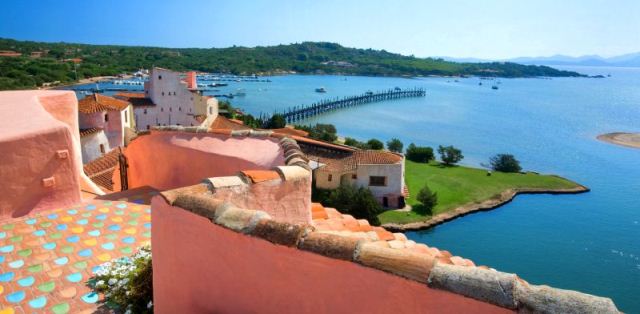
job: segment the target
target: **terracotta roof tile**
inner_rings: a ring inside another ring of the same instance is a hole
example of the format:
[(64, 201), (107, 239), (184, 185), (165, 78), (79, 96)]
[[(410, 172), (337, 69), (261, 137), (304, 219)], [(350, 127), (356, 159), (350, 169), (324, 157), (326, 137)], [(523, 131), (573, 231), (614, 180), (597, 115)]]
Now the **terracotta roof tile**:
[(120, 92), (113, 96), (115, 97), (122, 100), (130, 102), (134, 107), (143, 106), (155, 106), (155, 104), (143, 93)]
[(285, 128), (271, 129), (271, 130), (277, 133), (288, 135), (293, 135), (302, 137), (306, 137), (310, 134), (309, 133), (303, 130), (299, 130), (294, 128), (288, 127), (283, 127)]
[(253, 183), (257, 183), (265, 181), (275, 180), (279, 180), (280, 179), (280, 175), (275, 171), (271, 170), (246, 170), (241, 172), (243, 173), (243, 174), (249, 178), (250, 178)]
[(392, 152), (376, 150), (358, 150), (349, 155), (341, 158), (337, 156), (332, 158), (317, 156), (310, 156), (310, 159), (318, 161), (326, 166), (321, 167), (319, 171), (330, 172), (345, 172), (354, 171), (358, 165), (373, 164), (396, 164), (402, 162), (403, 156)]
[(100, 94), (94, 93), (93, 95), (89, 95), (78, 102), (78, 108), (79, 112), (86, 113), (93, 113), (101, 111), (120, 111), (126, 109), (130, 104), (129, 102)]
[(80, 136), (83, 137), (96, 133), (103, 130), (102, 128), (89, 128), (87, 129), (80, 129)]
[(243, 124), (235, 122), (232, 120), (220, 115), (218, 115), (214, 121), (211, 124), (209, 128), (212, 130), (250, 130), (253, 129)]
[(114, 189), (113, 178), (113, 174), (119, 163), (119, 156), (123, 150), (119, 147), (114, 149), (108, 153), (84, 165), (83, 169), (85, 173), (89, 178), (106, 192), (112, 192)]

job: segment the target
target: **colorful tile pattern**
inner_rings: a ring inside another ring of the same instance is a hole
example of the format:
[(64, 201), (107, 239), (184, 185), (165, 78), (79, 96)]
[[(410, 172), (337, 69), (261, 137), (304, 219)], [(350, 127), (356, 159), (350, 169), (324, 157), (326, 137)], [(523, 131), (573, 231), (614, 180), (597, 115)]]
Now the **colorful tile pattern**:
[(115, 194), (109, 196), (115, 200), (95, 199), (74, 207), (40, 212), (26, 216), (0, 222), (0, 313), (74, 313), (84, 311), (93, 312), (102, 296), (93, 293), (86, 283), (100, 264), (115, 258), (133, 254), (137, 247), (150, 243), (151, 217), (150, 198), (158, 192), (146, 189), (133, 196), (119, 197)]

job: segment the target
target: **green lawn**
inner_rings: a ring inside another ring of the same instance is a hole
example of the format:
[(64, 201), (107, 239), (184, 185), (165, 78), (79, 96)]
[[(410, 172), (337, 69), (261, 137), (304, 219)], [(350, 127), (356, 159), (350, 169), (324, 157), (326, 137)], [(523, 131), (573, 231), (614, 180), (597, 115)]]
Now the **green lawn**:
[(422, 209), (416, 198), (419, 191), (425, 184), (429, 185), (430, 189), (438, 193), (438, 205), (433, 209), (433, 214), (438, 214), (469, 203), (478, 203), (497, 196), (506, 189), (513, 188), (541, 188), (550, 189), (573, 188), (578, 184), (557, 176), (548, 175), (493, 172), (491, 176), (487, 176), (487, 170), (460, 166), (446, 167), (434, 162), (428, 164), (411, 162), (406, 160), (405, 179), (410, 192), (410, 197), (406, 202), (414, 207), (411, 212), (388, 211), (379, 215), (380, 223), (406, 223), (426, 220), (430, 217)]

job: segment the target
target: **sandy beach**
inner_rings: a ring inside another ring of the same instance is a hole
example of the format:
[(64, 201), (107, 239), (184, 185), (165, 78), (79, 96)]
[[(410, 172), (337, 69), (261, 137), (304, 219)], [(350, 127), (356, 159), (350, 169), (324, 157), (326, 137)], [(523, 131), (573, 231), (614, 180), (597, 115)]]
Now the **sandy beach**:
[(599, 140), (623, 146), (635, 148), (640, 148), (640, 133), (632, 133), (617, 132), (613, 133), (609, 133), (596, 136)]

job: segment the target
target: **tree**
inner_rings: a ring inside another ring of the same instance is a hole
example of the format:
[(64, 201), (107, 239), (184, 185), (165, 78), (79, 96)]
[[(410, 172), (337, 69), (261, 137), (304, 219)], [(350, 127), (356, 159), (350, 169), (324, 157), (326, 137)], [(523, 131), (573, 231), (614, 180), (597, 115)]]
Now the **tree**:
[(328, 206), (335, 208), (344, 213), (349, 214), (358, 219), (367, 219), (371, 225), (379, 225), (380, 223), (377, 215), (381, 213), (383, 209), (369, 189), (362, 187), (358, 188), (351, 185), (342, 185), (336, 189), (331, 191), (326, 199), (322, 203)]
[(286, 121), (283, 115), (279, 114), (274, 114), (269, 120), (267, 128), (271, 129), (284, 128), (286, 125)]
[(412, 142), (408, 147), (406, 151), (406, 159), (416, 162), (427, 163), (435, 159), (434, 153), (432, 147), (423, 147), (417, 146)]
[(375, 139), (371, 139), (365, 144), (367, 144), (367, 148), (375, 150), (382, 150), (384, 147), (384, 143), (379, 140)]
[(449, 165), (449, 166), (454, 164), (457, 163), (464, 158), (460, 150), (452, 146), (444, 146), (440, 145), (438, 148), (438, 152), (440, 155), (442, 161), (445, 165)]
[(334, 125), (330, 124), (322, 124), (318, 123), (313, 126), (297, 125), (294, 128), (308, 132), (310, 138), (316, 139), (329, 142), (333, 142), (337, 140), (337, 130)]
[(396, 138), (393, 138), (387, 142), (387, 149), (390, 151), (400, 153), (403, 151), (403, 144), (400, 140)]
[(522, 169), (519, 162), (513, 155), (509, 154), (498, 154), (490, 158), (490, 163), (493, 170), (503, 172), (520, 172)]
[(425, 212), (430, 214), (432, 213), (432, 209), (437, 205), (438, 200), (437, 194), (436, 192), (432, 192), (426, 183), (425, 185), (419, 192), (417, 196), (417, 200), (423, 205), (423, 208)]

